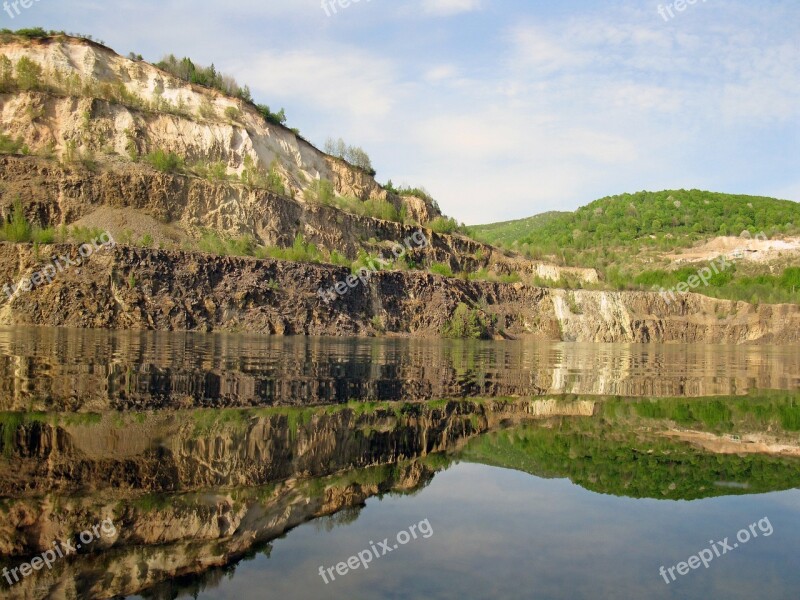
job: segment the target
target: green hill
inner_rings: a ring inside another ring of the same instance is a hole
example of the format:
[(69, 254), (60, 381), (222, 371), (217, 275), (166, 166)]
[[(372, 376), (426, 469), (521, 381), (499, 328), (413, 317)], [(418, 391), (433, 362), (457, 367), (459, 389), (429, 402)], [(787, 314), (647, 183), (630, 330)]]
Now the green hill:
[(522, 219), (469, 227), (468, 230), (471, 237), (493, 245), (499, 245), (510, 246), (515, 242), (529, 235), (559, 217), (567, 216), (571, 213), (553, 211)]
[[(602, 198), (571, 213), (549, 213), (527, 219), (472, 227), (471, 232), (475, 237), (518, 251), (531, 258), (550, 260), (563, 265), (597, 268), (606, 287), (614, 289), (649, 289), (653, 286), (670, 287), (686, 279), (704, 265), (696, 263), (678, 270), (667, 255), (719, 236), (739, 236), (746, 231), (754, 236), (762, 233), (770, 237), (800, 233), (800, 203), (764, 197), (726, 194), (695, 190), (668, 190), (659, 192), (641, 192)], [(789, 260), (784, 264), (760, 265), (744, 260), (713, 281), (711, 286), (695, 290), (713, 296), (755, 302), (800, 302), (800, 269)]]
[[(607, 399), (600, 404), (599, 413), (592, 417), (560, 417), (539, 424), (527, 423), (505, 430), (488, 433), (470, 440), (457, 456), (462, 460), (522, 471), (544, 478), (568, 478), (574, 483), (595, 492), (627, 497), (684, 500), (721, 496), (762, 493), (800, 487), (800, 475), (796, 459), (764, 454), (716, 454), (659, 434), (675, 426), (722, 435), (769, 431), (776, 435), (791, 436), (800, 429), (800, 410), (797, 392), (754, 392), (741, 397), (656, 399), (636, 401), (626, 398)], [(735, 486), (720, 486), (719, 481), (740, 484)]]
[[(593, 202), (571, 213), (547, 213), (526, 219), (472, 227), (471, 231), (479, 238), (484, 236), (508, 245), (529, 246), (552, 252), (565, 248), (580, 252), (600, 248), (631, 247), (641, 243), (660, 245), (666, 249), (688, 245), (699, 240), (722, 235), (738, 235), (746, 229), (754, 234), (763, 231), (769, 236), (781, 233), (797, 233), (800, 229), (800, 203), (764, 197), (725, 194), (695, 190), (668, 190), (659, 192), (640, 192), (607, 197)], [(655, 236), (657, 240), (648, 240), (649, 236)]]

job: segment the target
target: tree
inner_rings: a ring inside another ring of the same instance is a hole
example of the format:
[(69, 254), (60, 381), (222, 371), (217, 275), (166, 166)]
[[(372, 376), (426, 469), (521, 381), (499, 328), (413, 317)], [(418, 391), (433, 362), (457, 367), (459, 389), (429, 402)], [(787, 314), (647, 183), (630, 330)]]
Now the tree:
[(354, 166), (373, 174), (374, 172), (369, 155), (361, 147), (351, 146), (347, 145), (342, 138), (335, 140), (329, 137), (324, 144), (324, 149), (325, 153), (343, 160)]
[(0, 55), (0, 93), (5, 93), (11, 91), (13, 88), (14, 83), (13, 68), (12, 62), (4, 55)]
[(33, 90), (38, 88), (40, 84), (42, 76), (42, 69), (40, 65), (26, 57), (21, 57), (16, 65), (17, 82), (21, 90)]

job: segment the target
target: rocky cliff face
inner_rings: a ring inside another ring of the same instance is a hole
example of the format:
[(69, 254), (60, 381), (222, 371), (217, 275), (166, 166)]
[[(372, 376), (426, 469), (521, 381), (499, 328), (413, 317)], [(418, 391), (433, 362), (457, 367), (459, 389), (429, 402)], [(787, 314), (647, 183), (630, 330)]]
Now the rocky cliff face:
[[(337, 193), (364, 200), (387, 200), (421, 223), (439, 214), (434, 204), (426, 200), (392, 197), (368, 173), (322, 153), (287, 128), (267, 122), (255, 107), (211, 89), (190, 85), (148, 64), (126, 59), (97, 44), (65, 37), (4, 43), (0, 50), (16, 67), (24, 57), (42, 69), (37, 81), (11, 84), (0, 96), (0, 125), (36, 156), (0, 157), (1, 212), (6, 218), (18, 197), (28, 219), (43, 226), (79, 225), (107, 230), (127, 244), (60, 275), (54, 283), (15, 297), (0, 308), (0, 323), (164, 330), (247, 331), (276, 334), (369, 335), (380, 331), (425, 336), (439, 335), (461, 302), (473, 307), (497, 336), (531, 335), (574, 341), (784, 342), (797, 339), (798, 306), (752, 306), (689, 295), (670, 305), (654, 294), (550, 291), (524, 285), (460, 281), (417, 272), (382, 272), (328, 304), (316, 292), (347, 280), (348, 270), (335, 267), (216, 257), (190, 251), (205, 230), (227, 237), (248, 236), (264, 246), (288, 247), (299, 234), (332, 256), (335, 251), (348, 262), (367, 255), (391, 256), (392, 245), (409, 239), (418, 230), (430, 243), (409, 249), (408, 258), (422, 268), (441, 262), (464, 276), (482, 269), (500, 275), (518, 274), (525, 283), (536, 277), (597, 283), (597, 273), (590, 269), (567, 269), (525, 260), (458, 235), (440, 235), (413, 225), (362, 216), (306, 200), (306, 193), (321, 179), (331, 180)], [(0, 283), (14, 283), (37, 270), (41, 253), (68, 252), (67, 248), (0, 244)], [(156, 149), (175, 153), (187, 160), (223, 165), (219, 179), (159, 172), (133, 159)], [(248, 168), (275, 169), (287, 193), (282, 195), (233, 179)], [(139, 236), (168, 251), (129, 247)]]
[[(758, 306), (689, 294), (669, 303), (657, 293), (547, 290), (523, 285), (460, 280), (417, 272), (379, 272), (328, 303), (317, 293), (349, 278), (349, 268), (132, 248), (118, 246), (97, 252), (78, 268), (67, 269), (48, 284), (17, 294), (0, 307), (0, 323), (10, 325), (43, 325), (92, 328), (218, 331), (243, 331), (288, 335), (373, 335), (380, 332), (426, 337), (440, 335), (459, 304), (469, 304), (501, 336), (533, 336), (570, 341), (619, 342), (794, 343), (800, 330), (800, 307), (794, 305)], [(31, 246), (0, 244), (0, 281), (17, 282), (40, 269), (44, 260)], [(78, 259), (78, 248), (58, 245), (48, 249), (50, 255), (70, 255)]]
[[(36, 82), (9, 84), (0, 97), (0, 130), (36, 156), (5, 158), (0, 165), (0, 176), (5, 192), (0, 202), (0, 214), (8, 217), (13, 199), (21, 199), (28, 217), (43, 226), (78, 225), (105, 228), (117, 237), (129, 229), (137, 240), (146, 233), (158, 246), (180, 248), (210, 230), (226, 236), (250, 236), (261, 245), (287, 247), (298, 233), (324, 250), (354, 260), (360, 251), (373, 254), (407, 238), (412, 227), (371, 217), (363, 217), (309, 200), (321, 180), (331, 181), (336, 194), (361, 200), (386, 201), (405, 214), (406, 222), (426, 223), (442, 214), (430, 198), (402, 197), (381, 187), (369, 173), (318, 150), (293, 131), (265, 120), (253, 105), (208, 88), (188, 84), (147, 63), (125, 59), (104, 46), (73, 38), (59, 37), (33, 41), (20, 39), (0, 45), (0, 53), (16, 65), (24, 57), (42, 69)], [(598, 280), (593, 269), (564, 269), (507, 255), (461, 236), (428, 234), (436, 243), (414, 258), (422, 268), (435, 262), (448, 264), (455, 272), (471, 272), (484, 268), (499, 275), (516, 274), (557, 279), (565, 274), (586, 283)], [(190, 175), (171, 175), (152, 170), (140, 157), (157, 150), (173, 153), (189, 165), (205, 165), (205, 171), (189, 168)], [(274, 173), (284, 191), (280, 196), (267, 190), (263, 180), (255, 184), (252, 173)], [(216, 167), (211, 177), (208, 165)]]
[[(189, 84), (145, 62), (129, 60), (100, 45), (83, 40), (62, 37), (45, 40), (21, 40), (0, 46), (0, 52), (14, 62), (25, 56), (43, 68), (42, 80), (37, 90), (8, 95), (3, 100), (0, 116), (8, 134), (22, 137), (33, 152), (49, 147), (59, 155), (70, 149), (79, 156), (129, 155), (132, 151), (141, 154), (158, 149), (176, 153), (188, 161), (203, 160), (223, 162), (229, 174), (241, 174), (247, 158), (267, 169), (275, 160), (292, 196), (302, 198), (302, 193), (314, 180), (329, 179), (340, 193), (361, 198), (386, 198), (387, 194), (369, 174), (323, 153), (288, 128), (267, 122), (253, 106), (212, 89)], [(435, 212), (431, 206), (426, 206), (429, 216)]]

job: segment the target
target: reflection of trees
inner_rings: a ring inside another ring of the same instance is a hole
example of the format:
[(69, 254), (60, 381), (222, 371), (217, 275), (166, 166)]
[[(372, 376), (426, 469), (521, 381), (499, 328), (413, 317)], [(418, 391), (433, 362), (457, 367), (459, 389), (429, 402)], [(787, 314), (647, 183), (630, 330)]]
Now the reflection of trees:
[(184, 576), (165, 581), (139, 593), (140, 597), (150, 600), (174, 600), (181, 596), (189, 596), (196, 599), (200, 593), (218, 588), (224, 579), (232, 579), (239, 563), (252, 560), (261, 553), (267, 558), (271, 556), (272, 545), (269, 541), (253, 547), (236, 562), (220, 567), (213, 567), (203, 572)]
[[(725, 495), (763, 493), (800, 487), (800, 461), (795, 458), (762, 454), (717, 454), (657, 434), (673, 426), (675, 420), (649, 418), (650, 415), (669, 415), (694, 429), (715, 428), (725, 431), (748, 422), (758, 431), (780, 431), (781, 423), (791, 424), (792, 407), (768, 400), (759, 404), (752, 397), (748, 403), (738, 399), (698, 401), (688, 408), (684, 400), (666, 400), (653, 403), (626, 403), (610, 401), (603, 407), (603, 415), (583, 418), (563, 417), (536, 424), (528, 423), (504, 431), (488, 433), (471, 440), (458, 455), (464, 460), (527, 472), (539, 477), (569, 479), (574, 483), (592, 491), (625, 497), (688, 500)], [(648, 414), (648, 418), (636, 418), (636, 412)], [(719, 482), (728, 482), (724, 488)]]
[(345, 508), (339, 512), (317, 519), (313, 522), (316, 531), (322, 531), (329, 532), (337, 527), (347, 525), (356, 521), (363, 507), (364, 506), (350, 506)]

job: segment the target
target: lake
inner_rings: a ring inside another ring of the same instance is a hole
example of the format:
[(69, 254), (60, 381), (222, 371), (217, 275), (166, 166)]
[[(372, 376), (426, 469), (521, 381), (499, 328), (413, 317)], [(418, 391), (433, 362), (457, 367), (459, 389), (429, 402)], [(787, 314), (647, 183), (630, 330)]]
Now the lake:
[(0, 558), (5, 598), (421, 598), (795, 598), (800, 579), (794, 552), (800, 522), (800, 347), (591, 344), (370, 339), (269, 338), (250, 335), (83, 331), (41, 328), (0, 329), (0, 510)]

